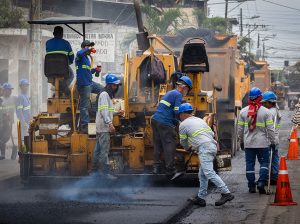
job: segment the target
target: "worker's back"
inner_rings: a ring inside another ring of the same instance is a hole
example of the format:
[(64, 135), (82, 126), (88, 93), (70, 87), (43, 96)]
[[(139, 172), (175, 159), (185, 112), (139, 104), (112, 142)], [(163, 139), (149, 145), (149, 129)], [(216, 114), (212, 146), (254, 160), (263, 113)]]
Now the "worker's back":
[[(216, 142), (214, 139), (214, 134), (212, 130), (203, 119), (193, 116), (192, 116), (182, 121), (179, 127), (180, 137), (180, 139), (188, 139), (190, 144), (194, 147), (192, 148), (198, 148), (201, 144), (210, 142), (216, 144)], [(184, 133), (186, 134), (181, 134)]]
[(69, 64), (72, 64), (74, 60), (74, 54), (71, 47), (70, 43), (68, 41), (61, 38), (57, 38), (55, 37), (51, 39), (49, 39), (46, 43), (46, 52), (47, 54), (54, 53), (60, 53), (65, 54), (68, 56), (69, 60)]
[(165, 94), (160, 102), (154, 115), (152, 119), (153, 119), (163, 124), (171, 126), (176, 126), (178, 122), (177, 121), (177, 116), (179, 107), (182, 102), (182, 94), (177, 90), (175, 89), (170, 91)]
[(256, 125), (256, 126), (253, 130), (249, 130), (249, 124), (248, 126), (249, 119), (248, 114), (249, 106), (248, 106), (244, 108), (243, 108), (240, 113), (240, 117), (238, 122), (239, 128), (239, 136), (243, 136), (243, 140), (245, 148), (264, 148), (269, 147), (270, 143), (269, 139), (275, 139), (274, 125), (271, 112), (266, 108), (262, 106), (261, 106), (257, 112)]

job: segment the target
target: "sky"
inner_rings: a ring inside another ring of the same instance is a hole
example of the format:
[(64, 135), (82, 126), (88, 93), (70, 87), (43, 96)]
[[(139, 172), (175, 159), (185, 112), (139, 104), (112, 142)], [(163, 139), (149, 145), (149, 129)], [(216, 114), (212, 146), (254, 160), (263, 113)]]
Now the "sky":
[[(229, 3), (228, 12), (228, 18), (239, 18), (240, 8), (242, 8), (243, 14), (243, 23), (244, 25), (243, 36), (247, 35), (248, 29), (245, 24), (267, 25), (264, 29), (259, 28), (251, 32), (250, 36), (254, 41), (252, 47), (252, 53), (256, 53), (258, 36), (258, 32), (260, 36), (260, 47), (262, 51), (262, 40), (265, 39), (265, 45), (267, 58), (266, 59), (270, 65), (271, 68), (282, 68), (285, 60), (289, 60), (290, 64), (291, 65), (300, 60), (300, 0), (254, 0), (245, 2), (241, 4), (233, 0)], [(209, 17), (221, 16), (224, 17), (225, 11), (225, 0), (209, 0), (208, 3), (209, 13)], [(233, 28), (233, 32), (239, 35), (240, 31), (239, 26)], [(292, 9), (273, 4), (271, 3), (277, 3), (295, 9)], [(259, 18), (253, 19), (249, 19), (254, 16), (259, 16)], [(250, 28), (251, 31), (254, 28)]]

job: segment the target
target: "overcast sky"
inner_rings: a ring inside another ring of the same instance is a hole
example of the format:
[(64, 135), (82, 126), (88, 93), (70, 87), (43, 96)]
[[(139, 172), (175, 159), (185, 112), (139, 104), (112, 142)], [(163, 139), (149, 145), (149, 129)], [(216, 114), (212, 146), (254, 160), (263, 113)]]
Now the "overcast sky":
[[(252, 53), (255, 53), (257, 46), (258, 33), (260, 32), (261, 40), (267, 36), (265, 43), (267, 51), (267, 60), (269, 63), (271, 68), (282, 68), (284, 60), (289, 60), (291, 65), (300, 60), (300, 0), (266, 0), (270, 2), (260, 0), (250, 1), (241, 4), (233, 2), (229, 3), (229, 17), (239, 18), (240, 8), (243, 8), (243, 24), (251, 24), (270, 25), (266, 27), (267, 31), (254, 31), (250, 34), (254, 41), (252, 48)], [(210, 17), (219, 16), (224, 17), (225, 9), (225, 0), (208, 0)], [(248, 34), (248, 28), (244, 26), (243, 36)], [(291, 9), (276, 5), (271, 3), (276, 3), (296, 9)], [(234, 30), (235, 33), (240, 34), (238, 25)], [(260, 18), (254, 19), (248, 19), (254, 16), (260, 16)], [(275, 34), (275, 37), (269, 37)]]

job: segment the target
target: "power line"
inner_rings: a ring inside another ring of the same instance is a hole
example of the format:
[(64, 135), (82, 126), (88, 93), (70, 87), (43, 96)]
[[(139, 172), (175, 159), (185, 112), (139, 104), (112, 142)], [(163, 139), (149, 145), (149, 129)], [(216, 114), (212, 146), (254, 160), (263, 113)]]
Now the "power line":
[(284, 5), (274, 2), (267, 0), (261, 0), (267, 2), (271, 4), (272, 4), (286, 8), (288, 8), (294, 10), (300, 11), (300, 9), (288, 6)]

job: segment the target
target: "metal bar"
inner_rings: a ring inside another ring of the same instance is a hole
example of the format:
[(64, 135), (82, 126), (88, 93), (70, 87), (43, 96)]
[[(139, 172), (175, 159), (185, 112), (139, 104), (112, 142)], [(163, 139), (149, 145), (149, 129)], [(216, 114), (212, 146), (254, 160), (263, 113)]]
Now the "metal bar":
[(66, 26), (81, 36), (85, 36), (84, 35), (69, 25), (67, 24), (65, 24)]
[(41, 153), (23, 153), (21, 154), (26, 155), (32, 157), (43, 157), (58, 158), (62, 158), (66, 159), (69, 157), (66, 155), (53, 154)]
[(86, 35), (85, 23), (82, 24), (83, 32), (83, 41), (85, 41), (85, 33)]

